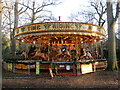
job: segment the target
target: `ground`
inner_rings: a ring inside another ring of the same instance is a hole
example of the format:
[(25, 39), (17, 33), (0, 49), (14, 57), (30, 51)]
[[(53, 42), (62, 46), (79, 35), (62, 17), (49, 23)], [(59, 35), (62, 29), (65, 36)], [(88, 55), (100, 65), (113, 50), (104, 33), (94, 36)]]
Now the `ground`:
[[(43, 74), (39, 76), (37, 76), (36, 77), (35, 72), (31, 73), (31, 75), (29, 75), (26, 73), (14, 73), (3, 70), (3, 74), (2, 87), (4, 88), (3, 90), (6, 88), (75, 88), (73, 89), (84, 88), (117, 88), (114, 90), (117, 90), (118, 86), (120, 86), (120, 84), (118, 84), (118, 73), (120, 74), (119, 72), (105, 71), (98, 71), (94, 73), (84, 74), (86, 75), (74, 76), (57, 76), (53, 78), (51, 78), (49, 74)], [(18, 89), (14, 89), (16, 90)]]

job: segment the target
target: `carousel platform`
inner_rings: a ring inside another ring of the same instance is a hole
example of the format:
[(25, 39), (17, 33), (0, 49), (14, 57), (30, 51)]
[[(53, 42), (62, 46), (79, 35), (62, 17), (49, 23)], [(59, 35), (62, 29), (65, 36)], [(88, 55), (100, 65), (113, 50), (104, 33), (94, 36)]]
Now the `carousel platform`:
[(79, 60), (75, 62), (44, 62), (40, 60), (18, 60), (14, 61), (16, 60), (12, 61), (12, 60), (3, 61), (3, 68), (14, 73), (14, 72), (18, 72), (19, 74), (19, 70), (24, 70), (28, 71), (28, 74), (34, 70), (36, 74), (36, 75), (40, 75), (42, 72), (43, 71), (47, 71), (51, 76), (52, 77), (56, 76), (57, 75), (79, 75), (89, 73), (96, 72), (96, 70), (105, 69), (107, 67), (107, 63), (106, 59), (97, 59), (95, 60)]

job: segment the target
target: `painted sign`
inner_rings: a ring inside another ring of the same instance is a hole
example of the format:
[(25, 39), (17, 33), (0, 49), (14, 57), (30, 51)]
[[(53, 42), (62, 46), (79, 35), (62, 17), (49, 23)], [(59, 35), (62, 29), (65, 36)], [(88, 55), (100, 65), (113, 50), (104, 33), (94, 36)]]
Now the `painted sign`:
[(40, 62), (38, 61), (36, 61), (36, 75), (39, 75), (40, 73)]
[(12, 63), (8, 63), (8, 70), (11, 71), (12, 71)]
[(92, 63), (88, 64), (82, 64), (81, 66), (81, 70), (82, 74), (93, 72), (92, 65)]

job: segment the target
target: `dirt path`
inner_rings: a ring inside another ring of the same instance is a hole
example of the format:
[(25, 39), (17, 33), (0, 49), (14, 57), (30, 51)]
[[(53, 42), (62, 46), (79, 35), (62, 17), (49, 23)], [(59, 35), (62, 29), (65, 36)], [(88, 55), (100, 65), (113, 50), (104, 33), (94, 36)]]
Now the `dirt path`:
[(98, 72), (83, 75), (79, 76), (59, 76), (55, 77), (52, 79), (50, 78), (48, 74), (40, 76), (41, 77), (36, 77), (35, 74), (28, 75), (26, 74), (17, 74), (9, 72), (3, 72), (3, 77), (2, 84), (3, 88), (77, 88), (75, 89), (80, 88), (118, 88), (119, 85), (120, 87), (120, 83), (118, 86), (118, 72), (104, 71), (96, 71)]

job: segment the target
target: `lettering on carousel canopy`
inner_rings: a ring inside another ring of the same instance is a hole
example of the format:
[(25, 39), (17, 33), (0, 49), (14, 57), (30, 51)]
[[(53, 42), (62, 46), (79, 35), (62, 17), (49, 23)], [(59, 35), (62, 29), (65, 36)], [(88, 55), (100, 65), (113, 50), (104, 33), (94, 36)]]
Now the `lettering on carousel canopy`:
[(51, 24), (47, 23), (48, 24), (44, 23), (43, 24), (39, 24), (27, 26), (25, 26), (21, 28), (16, 31), (16, 34), (21, 32), (28, 31), (33, 31), (48, 30), (57, 30), (61, 29), (66, 30), (74, 30), (72, 29), (76, 30), (74, 29), (79, 30), (87, 30), (94, 31), (103, 32), (104, 34), (104, 29), (102, 29), (99, 27), (90, 25), (75, 23), (57, 23), (53, 24), (49, 23)]
[(21, 32), (28, 31), (32, 31), (41, 30), (54, 29), (81, 29), (79, 28), (83, 25), (71, 24), (45, 24), (41, 25), (37, 24), (39, 25), (33, 25), (21, 28)]
[(41, 29), (41, 25), (33, 25), (35, 26), (30, 26), (28, 27), (28, 31), (39, 30)]
[[(68, 29), (73, 29), (75, 27), (73, 25), (69, 24), (47, 24), (43, 25), (34, 25), (27, 27), (28, 29), (28, 31), (40, 30), (41, 29), (63, 29), (61, 28)], [(76, 26), (76, 28), (79, 28), (81, 26)], [(23, 31), (25, 28), (22, 28)]]
[(60, 28), (73, 29), (74, 28), (73, 25), (69, 24), (53, 24), (52, 28), (57, 29), (55, 28)]

